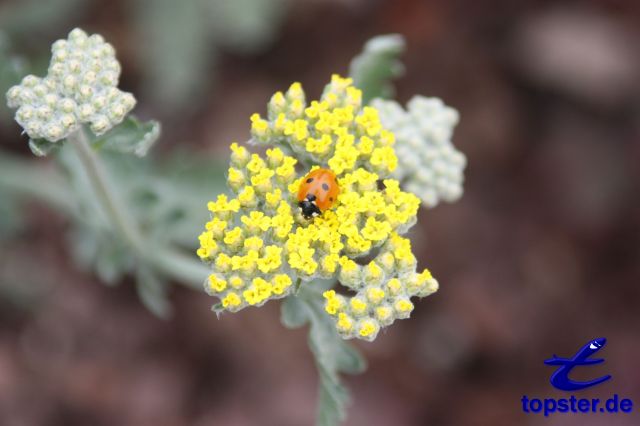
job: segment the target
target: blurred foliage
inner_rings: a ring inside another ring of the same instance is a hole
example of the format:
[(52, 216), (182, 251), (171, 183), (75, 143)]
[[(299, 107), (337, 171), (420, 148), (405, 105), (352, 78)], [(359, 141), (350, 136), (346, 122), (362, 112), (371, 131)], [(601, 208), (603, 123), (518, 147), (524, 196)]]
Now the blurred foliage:
[(101, 136), (96, 136), (91, 138), (90, 143), (97, 149), (105, 149), (122, 153), (132, 153), (139, 157), (145, 156), (151, 147), (158, 139), (160, 135), (161, 127), (159, 121), (151, 120), (147, 122), (142, 122), (132, 115), (128, 115), (122, 123)]
[(349, 75), (353, 78), (355, 85), (363, 91), (363, 101), (366, 105), (371, 99), (379, 97), (384, 98), (392, 98), (396, 92), (390, 81), (404, 74), (404, 65), (397, 58), (405, 51), (405, 40), (399, 33), (374, 37), (365, 44), (362, 52), (351, 60)]
[(136, 287), (139, 298), (146, 308), (155, 315), (162, 318), (166, 318), (173, 312), (167, 294), (169, 287), (168, 282), (164, 280), (152, 269), (143, 265), (139, 265), (136, 274)]
[(13, 0), (0, 5), (0, 28), (11, 36), (20, 38), (37, 36), (58, 29), (67, 23), (72, 21), (87, 7), (88, 1), (82, 0), (21, 0), (19, 1)]
[[(2, 200), (0, 207), (3, 211), (12, 211), (18, 214), (17, 222), (22, 222), (22, 215), (18, 206), (24, 201), (31, 199), (36, 199), (44, 202), (57, 210), (66, 214), (73, 214), (73, 197), (64, 179), (57, 170), (24, 159), (15, 155), (0, 151), (0, 200)], [(0, 229), (6, 229), (13, 233), (18, 230), (8, 226), (12, 221), (11, 214), (0, 216)]]
[[(56, 208), (72, 220), (69, 235), (73, 257), (80, 266), (93, 270), (102, 281), (108, 284), (118, 283), (126, 273), (136, 274), (139, 293), (144, 304), (156, 314), (164, 315), (169, 312), (165, 294), (168, 287), (165, 278), (137, 259), (128, 245), (113, 228), (97, 197), (85, 169), (72, 146), (59, 143), (60, 148), (56, 158), (63, 171), (62, 175), (53, 169), (43, 171), (42, 164), (17, 159), (8, 154), (0, 153), (0, 196), (3, 200), (0, 221), (0, 231), (7, 232), (15, 227), (20, 216), (16, 206), (25, 195), (40, 199)], [(115, 141), (106, 135), (101, 138), (101, 157), (126, 207), (144, 232), (149, 250), (174, 244), (192, 250), (196, 248), (200, 224), (207, 220), (206, 202), (215, 195), (225, 191), (223, 167), (214, 161), (180, 152), (168, 155), (167, 161), (153, 162), (147, 158), (141, 159), (117, 151), (130, 151), (125, 146), (135, 147), (135, 138), (148, 134), (139, 130), (151, 126), (154, 133), (156, 124), (136, 125), (126, 122), (109, 132)]]
[(275, 36), (277, 28), (281, 25), (288, 5), (286, 0), (186, 0), (179, 2), (168, 0), (137, 0), (133, 6), (136, 25), (140, 40), (138, 56), (146, 73), (146, 96), (167, 110), (192, 107), (205, 100), (200, 94), (208, 87), (213, 79), (208, 72), (217, 59), (221, 49), (241, 54), (255, 53), (268, 45)]
[(5, 247), (5, 243), (17, 241), (27, 231), (26, 226), (31, 218), (25, 216), (25, 204), (34, 199), (38, 199), (63, 212), (72, 214), (72, 196), (60, 174), (48, 167), (34, 167), (34, 163), (11, 154), (0, 152), (0, 302), (5, 302), (21, 311), (35, 310), (40, 305), (36, 302), (52, 281), (49, 270), (44, 266), (34, 268), (30, 249), (13, 248), (9, 251)]
[[(185, 0), (178, 2), (170, 0), (138, 0), (125, 3), (125, 8), (129, 8), (133, 30), (137, 35), (135, 44), (136, 56), (144, 73), (144, 97), (166, 111), (172, 111), (178, 107), (183, 112), (207, 100), (200, 94), (210, 87), (215, 78), (210, 71), (215, 66), (221, 50), (243, 55), (260, 52), (272, 42), (284, 20), (289, 4), (289, 0)], [(31, 42), (45, 35), (59, 35), (68, 32), (70, 24), (88, 12), (95, 0), (49, 0), (45, 2), (38, 0), (12, 0), (0, 5), (0, 27), (5, 34), (5, 38), (21, 44)], [(6, 66), (0, 39), (0, 75)], [(12, 81), (7, 87), (16, 83)]]
[(44, 157), (58, 150), (62, 144), (60, 143), (53, 143), (41, 138), (36, 139), (29, 139), (28, 145), (30, 150), (35, 156), (40, 157)]
[(4, 192), (0, 186), (0, 241), (8, 240), (16, 236), (23, 227), (24, 225), (24, 220), (21, 214), (20, 203), (16, 197)]
[(316, 424), (320, 426), (330, 426), (338, 424), (346, 418), (346, 406), (351, 399), (347, 389), (340, 381), (339, 373), (357, 374), (362, 373), (366, 368), (366, 361), (358, 351), (336, 333), (333, 319), (324, 312), (325, 300), (322, 295), (323, 291), (333, 287), (334, 281), (317, 281), (303, 284), (294, 297), (288, 297), (282, 302), (281, 321), (287, 328), (298, 328), (308, 323), (310, 327), (309, 338), (309, 346), (314, 355), (319, 375), (319, 397)]
[[(23, 76), (28, 73), (26, 61), (18, 56), (13, 54), (9, 40), (7, 36), (4, 32), (0, 31), (0, 92), (2, 95), (2, 102), (0, 102), (0, 124), (6, 124), (11, 116), (11, 113), (4, 101), (4, 95), (11, 86), (18, 84)], [(0, 28), (3, 28), (1, 24)]]
[[(208, 160), (189, 157), (185, 154), (169, 155), (166, 162), (154, 163), (148, 159), (141, 159), (113, 152), (102, 151), (102, 159), (126, 207), (147, 238), (148, 249), (175, 244), (192, 250), (196, 247), (199, 224), (206, 220), (206, 202), (216, 194), (224, 191), (224, 176), (222, 167)], [(74, 150), (64, 147), (59, 158), (78, 200), (78, 207), (84, 220), (72, 235), (74, 253), (81, 264), (94, 267), (100, 278), (107, 283), (117, 283), (125, 273), (135, 272), (138, 276), (138, 282), (147, 289), (140, 294), (150, 294), (149, 283), (162, 281), (145, 268), (138, 268), (139, 263), (134, 261), (134, 256), (119, 235), (113, 233), (109, 220), (101, 208), (85, 170)]]

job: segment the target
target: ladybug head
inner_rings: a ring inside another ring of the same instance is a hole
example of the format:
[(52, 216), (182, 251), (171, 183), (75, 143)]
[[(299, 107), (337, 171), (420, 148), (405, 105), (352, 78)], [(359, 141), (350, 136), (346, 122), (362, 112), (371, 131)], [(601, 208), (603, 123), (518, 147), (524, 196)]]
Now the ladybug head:
[(316, 199), (315, 195), (309, 194), (306, 198), (298, 203), (299, 208), (302, 215), (305, 219), (310, 220), (320, 215), (321, 212), (316, 203)]

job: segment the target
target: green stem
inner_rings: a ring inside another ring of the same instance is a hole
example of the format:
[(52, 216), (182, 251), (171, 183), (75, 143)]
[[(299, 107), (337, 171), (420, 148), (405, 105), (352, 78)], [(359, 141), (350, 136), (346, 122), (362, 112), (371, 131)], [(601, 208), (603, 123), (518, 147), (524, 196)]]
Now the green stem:
[(97, 197), (112, 223), (135, 252), (139, 255), (143, 250), (143, 241), (140, 233), (129, 213), (123, 206), (120, 199), (116, 195), (107, 177), (106, 171), (103, 165), (89, 144), (83, 129), (79, 129), (68, 137), (68, 141), (73, 145), (95, 191)]
[(208, 268), (196, 259), (172, 247), (155, 247), (147, 242), (134, 219), (118, 197), (110, 181), (106, 170), (100, 160), (91, 147), (83, 131), (80, 130), (69, 136), (68, 140), (74, 147), (94, 189), (98, 200), (115, 228), (125, 240), (141, 261), (146, 262), (165, 275), (193, 288), (201, 288), (202, 284), (209, 273)]

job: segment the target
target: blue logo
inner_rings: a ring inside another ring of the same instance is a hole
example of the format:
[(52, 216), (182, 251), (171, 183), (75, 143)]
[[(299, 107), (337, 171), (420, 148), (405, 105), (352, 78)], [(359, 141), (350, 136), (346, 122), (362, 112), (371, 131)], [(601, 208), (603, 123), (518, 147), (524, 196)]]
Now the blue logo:
[[(626, 414), (634, 412), (632, 400), (615, 393), (608, 398), (580, 398), (575, 395), (571, 395), (559, 398), (549, 397), (530, 397), (524, 394), (521, 399), (522, 411), (527, 414), (536, 414), (540, 413), (547, 417), (551, 415), (576, 414), (587, 414), (604, 413), (611, 414), (622, 413)], [(568, 378), (574, 368), (599, 364), (604, 362), (603, 358), (596, 359), (591, 357), (606, 345), (606, 338), (598, 338), (587, 342), (572, 358), (562, 358), (555, 355), (551, 358), (544, 361), (545, 365), (559, 366), (551, 376), (550, 382), (555, 388), (564, 391), (575, 391), (595, 386), (611, 379), (611, 375), (607, 375), (587, 381), (575, 381)]]
[(604, 362), (603, 358), (593, 359), (589, 358), (604, 347), (606, 343), (606, 338), (597, 338), (588, 342), (571, 358), (563, 358), (557, 357), (554, 353), (553, 357), (544, 361), (545, 365), (560, 366), (553, 374), (550, 379), (551, 384), (557, 389), (565, 391), (573, 391), (588, 388), (604, 382), (610, 379), (612, 375), (607, 375), (588, 381), (574, 381), (569, 378), (569, 374), (574, 367), (581, 366), (595, 365)]

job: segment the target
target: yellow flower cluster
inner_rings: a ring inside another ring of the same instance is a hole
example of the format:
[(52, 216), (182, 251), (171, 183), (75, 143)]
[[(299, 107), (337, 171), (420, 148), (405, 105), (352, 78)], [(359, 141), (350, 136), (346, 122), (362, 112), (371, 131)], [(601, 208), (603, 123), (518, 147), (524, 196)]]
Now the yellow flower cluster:
[(414, 307), (410, 297), (425, 297), (437, 291), (438, 284), (427, 268), (420, 273), (416, 273), (416, 260), (411, 251), (410, 241), (393, 232), (390, 237), (381, 249), (377, 257), (366, 265), (360, 265), (351, 260), (344, 263), (341, 273), (341, 284), (357, 292), (354, 297), (346, 297), (330, 289), (324, 293), (326, 313), (334, 317), (337, 330), (345, 338), (359, 338), (370, 341), (374, 339), (381, 327), (390, 325), (397, 319), (408, 318)]
[[(336, 325), (342, 336), (373, 340), (381, 326), (389, 325), (394, 319), (407, 317), (413, 306), (408, 299), (413, 296), (423, 296), (434, 292), (438, 285), (427, 271), (416, 275), (416, 263), (408, 240), (399, 236), (415, 223), (420, 201), (415, 195), (400, 190), (398, 181), (384, 178), (395, 168), (394, 136), (381, 127), (376, 109), (360, 106), (361, 92), (352, 86), (349, 80), (334, 75), (319, 101), (312, 101), (308, 107), (301, 86), (295, 82), (285, 94), (277, 92), (270, 101), (268, 122), (255, 113), (251, 118), (253, 139), (259, 143), (273, 145), (264, 156), (253, 153), (236, 143), (232, 144), (228, 183), (234, 196), (221, 195), (207, 205), (212, 216), (200, 238), (199, 257), (212, 266), (212, 273), (205, 285), (206, 291), (220, 300), (215, 310), (234, 312), (248, 306), (259, 306), (270, 300), (288, 296), (302, 283), (318, 278), (334, 278), (358, 293), (350, 299), (331, 292), (326, 293), (328, 314), (335, 317)], [(306, 173), (318, 167), (330, 168), (336, 175), (340, 193), (333, 206), (311, 221), (305, 219), (299, 214), (297, 194)], [(376, 259), (364, 267), (355, 261), (373, 253)]]
[(274, 94), (269, 103), (267, 120), (256, 113), (251, 116), (253, 140), (260, 144), (277, 144), (292, 149), (296, 156), (308, 164), (325, 164), (337, 174), (353, 171), (361, 167), (373, 172), (382, 177), (386, 177), (397, 168), (397, 160), (393, 147), (395, 140), (394, 134), (382, 127), (377, 109), (367, 106), (362, 106), (362, 92), (353, 86), (351, 80), (334, 74), (330, 83), (326, 87), (320, 99), (307, 104), (304, 91), (299, 83), (293, 83), (285, 94), (278, 92)]

